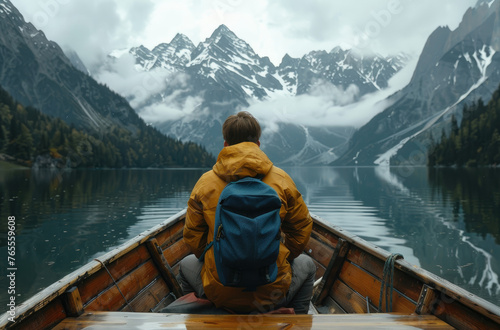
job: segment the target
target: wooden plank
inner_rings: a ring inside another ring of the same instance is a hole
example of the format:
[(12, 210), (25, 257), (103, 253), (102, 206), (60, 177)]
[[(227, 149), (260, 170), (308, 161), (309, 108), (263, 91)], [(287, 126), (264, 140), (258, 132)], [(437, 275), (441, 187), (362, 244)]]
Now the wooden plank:
[(169, 246), (175, 243), (183, 237), (184, 220), (182, 220), (175, 223), (168, 227), (162, 232), (158, 234), (155, 238), (157, 239), (158, 243), (162, 248), (163, 250), (167, 248)]
[[(381, 284), (380, 280), (373, 276), (373, 275), (354, 265), (349, 262), (345, 262), (340, 274), (339, 277), (343, 282), (363, 297), (368, 297), (376, 307), (379, 303)], [(406, 298), (394, 290), (392, 297), (393, 301), (393, 312), (411, 313), (415, 312), (416, 304)]]
[(418, 314), (423, 315), (428, 314), (432, 314), (438, 299), (436, 292), (430, 287), (426, 285), (423, 285), (419, 300), (418, 301), (415, 312)]
[[(453, 299), (458, 301), (465, 306), (492, 320), (500, 325), (500, 307), (493, 304), (473, 294), (442, 278), (423, 269), (410, 264), (404, 260), (397, 260), (395, 264), (396, 268), (430, 286), (436, 291), (445, 294)], [(343, 238), (351, 244), (384, 261), (391, 255), (388, 251), (382, 249), (360, 238), (345, 231), (338, 227), (330, 225), (316, 215), (312, 215), (316, 225), (331, 233), (331, 235)], [(421, 291), (417, 290), (418, 294)]]
[(185, 240), (181, 240), (168, 247), (165, 251), (164, 249), (163, 254), (167, 261), (169, 265), (173, 265), (179, 262), (185, 257), (191, 253), (190, 249), (184, 241)]
[[(383, 271), (385, 260), (382, 260), (364, 251), (357, 247), (353, 246), (349, 252), (348, 257), (347, 255), (348, 260), (366, 270), (381, 280), (383, 277)], [(397, 263), (395, 263), (394, 272), (394, 287), (403, 294), (416, 302), (419, 298), (423, 282), (417, 278), (410, 275), (400, 270)]]
[[(135, 270), (127, 276), (122, 278), (120, 281), (117, 281), (118, 287), (115, 285), (104, 291), (88, 304), (85, 308), (85, 312), (92, 311), (116, 311), (124, 308), (131, 309), (127, 305), (127, 301), (131, 301), (141, 290), (149, 285), (155, 279), (160, 276), (159, 272), (151, 259)], [(122, 293), (125, 297), (125, 300), (122, 295)]]
[(310, 256), (314, 260), (315, 260), (321, 264), (326, 268), (330, 260), (333, 253), (333, 248), (326, 245), (317, 240), (310, 238), (307, 245), (304, 249), (304, 253)]
[(323, 267), (327, 267), (333, 255), (334, 248), (331, 247), (311, 237), (308, 242), (306, 248), (304, 249), (305, 253), (322, 265)]
[(170, 291), (168, 287), (165, 282), (158, 278), (152, 282), (149, 286), (144, 289), (131, 301), (129, 303), (133, 311), (138, 312), (150, 312), (155, 310), (162, 302), (166, 296), (170, 294)]
[(323, 305), (317, 309), (321, 314), (344, 314), (346, 313), (344, 309), (329, 296), (327, 296), (323, 301)]
[(84, 310), (83, 311), (83, 306), (78, 288), (75, 286), (67, 290), (63, 296), (63, 304), (64, 306), (68, 316), (79, 316), (83, 314)]
[(44, 306), (39, 312), (28, 316), (20, 325), (18, 321), (14, 323), (11, 322), (7, 323), (6, 328), (25, 329), (29, 330), (34, 329), (49, 329), (59, 323), (67, 317), (63, 304), (62, 299), (58, 299), (52, 300), (49, 304)]
[(172, 303), (176, 300), (174, 296), (170, 294), (166, 296), (159, 302), (159, 303), (151, 312), (155, 313), (159, 313), (166, 307)]
[(58, 325), (55, 329), (80, 329), (86, 327), (99, 327), (109, 329), (138, 328), (176, 328), (225, 329), (251, 329), (255, 328), (264, 329), (309, 329), (313, 328), (332, 329), (363, 329), (370, 328), (393, 329), (409, 328), (430, 329), (453, 329), (448, 324), (431, 315), (368, 314), (360, 315), (349, 315), (345, 314), (333, 315), (320, 314), (316, 315), (195, 315), (175, 314), (98, 312), (85, 314), (77, 318), (70, 318)]
[(152, 238), (146, 242), (146, 244), (154, 262), (161, 274), (164, 280), (167, 284), (169, 288), (175, 295), (178, 298), (182, 296), (183, 292), (175, 277), (175, 275), (163, 254), (163, 252), (156, 239)]
[(314, 304), (320, 304), (323, 300), (328, 294), (329, 289), (333, 284), (339, 275), (341, 269), (348, 251), (349, 251), (349, 245), (344, 239), (340, 239), (333, 253), (333, 255), (329, 263), (322, 280), (312, 299)]
[[(151, 258), (149, 252), (145, 246), (141, 245), (110, 264), (105, 265), (108, 271), (103, 268), (88, 278), (78, 283), (78, 286), (84, 307), (87, 304), (99, 294), (107, 288), (114, 285), (113, 279), (117, 281)], [(109, 271), (112, 277), (112, 279), (108, 272)]]
[[(361, 296), (361, 295), (353, 290), (341, 281), (336, 281), (330, 289), (329, 296), (347, 313), (366, 313), (368, 312), (367, 308), (366, 297)], [(369, 311), (376, 311), (376, 309), (374, 308)], [(372, 308), (372, 306), (369, 307)]]
[[(434, 296), (421, 298), (428, 303), (428, 311), (434, 313), (443, 319), (458, 327), (498, 328), (500, 324), (500, 308), (452, 284), (433, 274), (414, 266), (403, 260), (397, 260), (396, 265), (395, 288), (408, 298), (402, 297), (413, 303), (414, 309), (420, 296), (420, 283), (426, 283), (434, 292)], [(381, 266), (390, 253), (340, 229), (319, 222), (318, 218), (314, 216), (315, 220), (313, 238), (320, 244), (335, 246), (340, 237), (352, 245), (349, 259), (352, 251), (359, 249), (359, 264), (349, 263), (352, 267), (358, 268), (350, 274), (344, 274), (350, 279), (349, 286), (340, 280), (334, 282), (330, 295), (340, 304), (343, 298), (339, 292), (345, 294), (344, 299), (349, 298), (352, 309), (358, 310), (366, 309), (366, 300), (360, 295), (366, 291), (355, 292), (360, 288), (355, 287), (357, 271), (361, 271), (361, 282), (371, 277), (379, 286), (375, 288), (373, 297), (369, 296), (371, 302), (378, 305), (380, 282)], [(106, 271), (99, 262), (93, 261), (60, 280), (19, 306), (16, 311), (18, 321), (31, 317), (29, 328), (42, 328), (48, 323), (42, 320), (55, 320), (49, 326), (55, 324), (65, 312), (63, 307), (60, 312), (48, 310), (58, 304), (62, 305), (62, 295), (73, 286), (78, 286), (79, 281), (87, 281), (95, 275)], [(100, 258), (106, 265), (112, 268), (116, 261), (135, 250), (153, 236), (162, 237), (173, 235), (162, 232), (167, 227), (176, 230), (170, 242), (166, 237), (163, 245), (172, 247), (170, 253), (164, 252), (164, 256), (170, 255), (173, 262), (169, 262), (175, 274), (178, 274), (178, 262), (189, 253), (183, 241), (177, 239), (180, 234), (180, 217), (184, 217), (185, 211), (177, 215), (117, 248)], [(146, 298), (145, 290), (152, 286), (151, 282), (138, 285), (140, 291), (129, 299), (140, 301)], [(108, 283), (108, 291), (115, 289), (114, 295), (121, 296), (114, 285)], [(130, 279), (127, 270), (123, 275), (121, 280)], [(4, 319), (0, 323), (0, 328), (5, 325)], [(98, 288), (96, 281), (91, 288)], [(373, 282), (368, 282), (368, 287), (373, 286)], [(157, 275), (156, 280), (163, 282)], [(19, 327), (25, 327), (23, 322)], [(406, 291), (405, 286), (411, 288)], [(349, 287), (354, 284), (354, 289)], [(324, 270), (320, 266), (319, 271)]]
[(329, 230), (321, 224), (317, 222), (314, 222), (311, 237), (322, 242), (323, 243), (328, 245), (333, 249), (338, 243), (338, 239), (340, 237), (334, 234)]
[(460, 301), (441, 293), (437, 292), (432, 313), (433, 314), (447, 323), (459, 329), (500, 329), (500, 324), (493, 319), (482, 315), (476, 311), (471, 309), (464, 305)]
[[(34, 295), (29, 299), (16, 307), (16, 322), (19, 324), (24, 319), (30, 315), (37, 312), (42, 309), (53, 301), (59, 299), (62, 294), (69, 288), (76, 285), (83, 280), (102, 270), (102, 264), (96, 261), (92, 261), (69, 274), (40, 292)], [(135, 249), (148, 239), (157, 235), (170, 226), (185, 219), (186, 208), (161, 223), (135, 237), (122, 245), (100, 257), (100, 260), (108, 264), (118, 259), (129, 252)], [(10, 322), (6, 319), (0, 318), (0, 328), (6, 326)]]

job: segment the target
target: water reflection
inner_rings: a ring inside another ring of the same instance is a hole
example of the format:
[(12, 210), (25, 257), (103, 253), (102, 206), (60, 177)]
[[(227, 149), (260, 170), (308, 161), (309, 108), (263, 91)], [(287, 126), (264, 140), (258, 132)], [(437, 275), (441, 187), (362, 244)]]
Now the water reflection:
[[(187, 195), (203, 170), (97, 170), (60, 172), (46, 171), (16, 171), (0, 172), (0, 213), (3, 220), (14, 214), (17, 220), (16, 239), (17, 292), (21, 301), (56, 281), (73, 270), (151, 227), (159, 223), (186, 205)], [(2, 220), (0, 243), (0, 255), (7, 256), (6, 225)], [(0, 269), (0, 287), (7, 288), (5, 268)], [(0, 294), (0, 305), (4, 303), (8, 297)]]
[(320, 167), (318, 168), (291, 168), (287, 170), (296, 182), (306, 201), (311, 212), (321, 217), (331, 224), (342, 228), (370, 242), (391, 252), (403, 254), (408, 261), (415, 265), (420, 265), (419, 260), (407, 245), (406, 239), (397, 236), (387, 223), (387, 219), (380, 216), (379, 203), (372, 203), (368, 200), (359, 197), (359, 190), (368, 189), (367, 196), (378, 196), (377, 190), (380, 186), (373, 174), (374, 168), (342, 168)]
[[(486, 176), (490, 180), (480, 180), (478, 176), (480, 171), (474, 171), (474, 178), (469, 178), (451, 169), (433, 170), (429, 171), (425, 168), (416, 168), (410, 173), (406, 172), (403, 176), (398, 168), (376, 168), (374, 172), (380, 186), (376, 193), (364, 185), (353, 185), (359, 189), (354, 194), (355, 198), (363, 201), (365, 205), (372, 205), (379, 209), (381, 218), (387, 219), (387, 226), (393, 228), (395, 236), (406, 238), (407, 246), (413, 250), (414, 254), (420, 261), (422, 267), (445, 278), (454, 283), (494, 302), (499, 304), (500, 288), (498, 283), (500, 247), (494, 240), (498, 235), (498, 227), (489, 226), (486, 231), (481, 231), (481, 235), (471, 229), (473, 224), (466, 208), (457, 207), (458, 199), (468, 204), (481, 200), (487, 210), (495, 207), (495, 202), (481, 197), (476, 199), (470, 195), (479, 190), (487, 191), (497, 190), (496, 179), (497, 171)], [(449, 181), (461, 186), (466, 182), (477, 182), (464, 189), (468, 195), (457, 196), (453, 190), (437, 182), (442, 179), (442, 175), (448, 176)], [(500, 219), (500, 214), (496, 212), (496, 224)], [(476, 184), (484, 182), (484, 187), (480, 188)], [(473, 210), (480, 210), (480, 206), (469, 208)], [(480, 227), (488, 226), (487, 222), (481, 223)]]
[(458, 264), (456, 276), (470, 287), (479, 287), (490, 295), (497, 297), (497, 303), (500, 303), (500, 285), (498, 276), (500, 267), (500, 247), (500, 172), (496, 169), (482, 168), (484, 169), (451, 169), (445, 170), (441, 169), (429, 171), (429, 181), (432, 188), (434, 200), (448, 206), (450, 213), (444, 222), (447, 228), (456, 232), (455, 239), (459, 242), (456, 246), (456, 251), (450, 251), (450, 256), (454, 252)]
[(450, 169), (433, 170), (428, 172), (427, 168), (399, 168), (378, 167), (374, 168), (287, 168), (302, 192), (311, 210), (334, 225), (339, 226), (391, 252), (403, 254), (406, 260), (441, 276), (446, 279), (495, 303), (500, 305), (500, 288), (498, 276), (500, 272), (500, 245), (498, 239), (500, 231), (499, 192), (500, 194), (499, 170), (471, 170), (468, 174)]
[[(295, 181), (311, 211), (331, 224), (342, 228), (391, 252), (403, 254), (406, 260), (441, 276), (495, 303), (500, 304), (500, 289), (498, 276), (500, 269), (500, 170), (480, 170), (464, 171), (445, 169), (429, 171), (425, 168), (348, 168), (314, 167), (310, 168), (285, 168)], [(0, 214), (3, 224), (0, 230), (0, 255), (6, 256), (6, 216), (15, 215), (17, 220), (17, 260), (20, 301), (26, 298), (94, 258), (159, 223), (185, 207), (192, 188), (204, 170), (92, 170), (86, 171), (52, 172), (12, 171), (0, 172)], [(0, 287), (6, 288), (5, 269), (0, 269)], [(0, 304), (5, 303), (6, 295), (0, 295)]]

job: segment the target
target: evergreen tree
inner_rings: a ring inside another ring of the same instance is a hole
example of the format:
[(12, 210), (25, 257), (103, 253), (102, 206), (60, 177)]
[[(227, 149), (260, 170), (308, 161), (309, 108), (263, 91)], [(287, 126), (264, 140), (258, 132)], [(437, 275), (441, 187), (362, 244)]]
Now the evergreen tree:
[(47, 132), (42, 132), (40, 133), (39, 142), (36, 148), (37, 152), (41, 154), (46, 154), (49, 152), (50, 146), (49, 138)]
[(500, 87), (493, 95), (491, 99), (486, 106), (481, 99), (463, 107), (463, 118), (459, 128), (455, 115), (451, 119), (451, 126), (450, 135), (446, 136), (444, 129), (440, 141), (429, 149), (428, 158), (428, 162), (429, 166), (438, 165), (456, 165), (460, 166), (495, 165), (500, 164), (500, 138), (499, 134), (500, 126)]
[(215, 161), (211, 155), (199, 145), (180, 142), (164, 135), (157, 130), (139, 121), (139, 130), (135, 133), (121, 127), (111, 126), (104, 131), (98, 131), (85, 132), (67, 124), (60, 119), (52, 118), (31, 107), (26, 108), (14, 102), (8, 93), (0, 88), (0, 150), (25, 162), (31, 161), (41, 154), (61, 159), (63, 165), (70, 159), (72, 166), (85, 167), (156, 167), (189, 166), (204, 167), (212, 165)]
[(458, 135), (459, 129), (458, 125), (457, 120), (454, 114), (451, 117), (451, 134), (454, 135)]
[(4, 125), (0, 125), (0, 152), (3, 152), (4, 148), (5, 147), (7, 143), (7, 139), (5, 130), (3, 126)]
[(24, 160), (30, 160), (33, 149), (33, 139), (29, 130), (24, 124), (20, 124), (19, 132), (9, 143), (7, 147), (8, 154), (16, 158)]

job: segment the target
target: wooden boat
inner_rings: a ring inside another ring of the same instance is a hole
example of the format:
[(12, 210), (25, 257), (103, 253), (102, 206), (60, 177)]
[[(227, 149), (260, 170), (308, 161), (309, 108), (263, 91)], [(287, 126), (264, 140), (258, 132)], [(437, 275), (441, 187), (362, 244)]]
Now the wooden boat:
[[(423, 328), (500, 329), (500, 308), (433, 274), (412, 265), (369, 243), (338, 228), (328, 225), (318, 217), (314, 216), (314, 226), (310, 241), (304, 252), (311, 256), (317, 265), (316, 285), (309, 315), (273, 314), (235, 315), (166, 314), (158, 312), (182, 294), (175, 278), (180, 260), (190, 253), (182, 237), (185, 214), (184, 210), (161, 224), (141, 234), (110, 252), (78, 269), (34, 296), (15, 309), (15, 316), (7, 312), (0, 320), (0, 328), (39, 329), (51, 328), (60, 329), (79, 329), (87, 327), (107, 329), (122, 328), (253, 328), (328, 328), (365, 327), (395, 328), (408, 327)], [(392, 273), (393, 283), (391, 292), (391, 281), (386, 277)], [(390, 304), (392, 296), (392, 311)]]

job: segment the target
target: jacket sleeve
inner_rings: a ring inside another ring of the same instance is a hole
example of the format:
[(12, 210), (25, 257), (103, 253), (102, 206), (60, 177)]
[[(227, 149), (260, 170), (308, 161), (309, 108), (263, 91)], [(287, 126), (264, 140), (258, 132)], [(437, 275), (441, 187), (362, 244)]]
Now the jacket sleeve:
[(203, 215), (203, 208), (202, 203), (198, 200), (194, 190), (193, 191), (188, 202), (188, 205), (185, 223), (183, 233), (185, 243), (188, 245), (197, 258), (201, 256), (207, 243), (207, 238), (209, 229)]
[(285, 235), (285, 245), (290, 251), (289, 260), (293, 260), (301, 254), (309, 240), (312, 229), (313, 222), (308, 209), (301, 195), (290, 177), (291, 185), (284, 191), (287, 197), (286, 214), (282, 224), (282, 230)]

